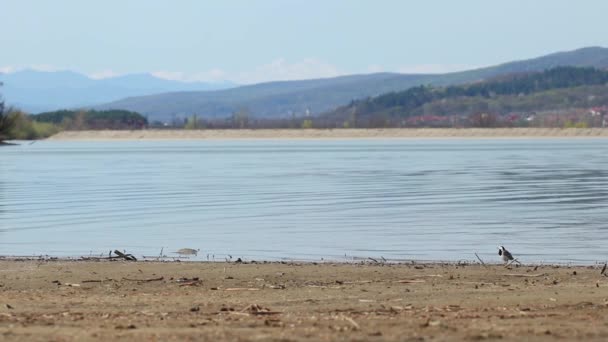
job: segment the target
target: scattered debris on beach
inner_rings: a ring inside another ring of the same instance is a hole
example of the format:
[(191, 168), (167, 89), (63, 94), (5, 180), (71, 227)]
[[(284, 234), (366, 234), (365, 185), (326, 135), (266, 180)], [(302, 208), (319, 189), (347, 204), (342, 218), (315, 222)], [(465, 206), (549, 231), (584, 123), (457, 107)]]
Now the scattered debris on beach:
[(82, 340), (99, 339), (169, 340), (178, 335), (182, 339), (235, 340), (253, 340), (283, 339), (287, 331), (293, 340), (403, 340), (404, 334), (422, 340), (471, 339), (492, 338), (532, 340), (548, 336), (571, 340), (584, 336), (586, 340), (601, 340), (608, 335), (608, 309), (601, 263), (594, 266), (549, 265), (525, 265), (509, 271), (497, 264), (463, 263), (403, 263), (383, 264), (380, 258), (354, 263), (334, 263), (262, 262), (258, 263), (172, 262), (157, 261), (129, 262), (122, 257), (105, 262), (74, 260), (0, 260), (3, 302), (0, 311), (0, 337), (8, 341), (33, 340), (69, 340), (77, 329)]

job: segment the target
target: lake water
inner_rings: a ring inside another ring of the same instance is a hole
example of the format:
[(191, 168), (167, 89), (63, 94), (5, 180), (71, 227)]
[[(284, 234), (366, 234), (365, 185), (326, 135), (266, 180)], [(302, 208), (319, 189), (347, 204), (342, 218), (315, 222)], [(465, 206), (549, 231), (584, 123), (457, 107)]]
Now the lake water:
[(46, 141), (0, 148), (0, 255), (31, 255), (76, 256), (105, 253), (112, 249), (124, 249), (136, 255), (158, 255), (162, 247), (166, 253), (185, 247), (202, 249), (197, 260), (222, 259), (228, 254), (246, 259), (347, 260), (370, 257), (397, 260), (475, 260), (474, 251), (487, 261), (499, 262), (496, 246), (505, 245), (523, 262), (558, 262), (591, 263), (608, 259), (608, 140), (581, 139), (487, 140), (356, 140), (198, 141), (66, 142)]

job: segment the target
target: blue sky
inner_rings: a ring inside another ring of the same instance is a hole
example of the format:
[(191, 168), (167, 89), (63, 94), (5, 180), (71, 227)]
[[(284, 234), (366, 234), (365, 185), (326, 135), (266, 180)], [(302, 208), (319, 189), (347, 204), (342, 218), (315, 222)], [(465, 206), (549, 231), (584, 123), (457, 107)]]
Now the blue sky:
[(69, 69), (99, 78), (128, 73), (150, 72), (165, 78), (210, 81), (228, 79), (242, 84), (281, 79), (298, 79), (380, 71), (413, 72), (444, 72), (489, 65), (587, 46), (608, 46), (608, 31), (605, 25), (608, 1), (602, 0), (571, 1), (567, 0), (443, 0), (408, 1), (404, 0), (181, 0), (172, 1), (139, 0), (0, 0), (0, 71), (8, 72), (24, 68), (47, 70)]

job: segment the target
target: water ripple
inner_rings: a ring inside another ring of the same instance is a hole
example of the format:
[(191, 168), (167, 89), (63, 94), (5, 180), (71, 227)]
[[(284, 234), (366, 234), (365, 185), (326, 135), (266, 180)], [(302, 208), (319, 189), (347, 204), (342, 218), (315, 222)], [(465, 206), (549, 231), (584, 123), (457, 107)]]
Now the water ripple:
[(44, 142), (0, 149), (0, 254), (52, 254), (72, 257), (122, 247), (134, 253), (156, 255), (162, 246), (171, 251), (183, 247), (195, 247), (219, 256), (229, 254), (258, 259), (341, 259), (385, 256), (394, 259), (457, 260), (474, 258), (473, 251), (490, 260), (496, 260), (495, 247), (504, 244), (525, 261), (588, 262), (608, 259), (604, 246), (608, 235), (608, 156), (603, 140), (553, 140), (294, 141), (104, 142)]

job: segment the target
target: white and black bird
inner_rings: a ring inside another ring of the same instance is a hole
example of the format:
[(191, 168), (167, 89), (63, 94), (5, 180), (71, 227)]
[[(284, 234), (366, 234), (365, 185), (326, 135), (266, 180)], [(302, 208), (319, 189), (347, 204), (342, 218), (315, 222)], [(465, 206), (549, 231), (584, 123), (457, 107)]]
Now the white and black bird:
[(519, 263), (513, 256), (504, 246), (500, 246), (498, 251), (498, 255), (502, 257), (503, 262), (506, 264), (508, 264), (512, 262), (517, 262)]

